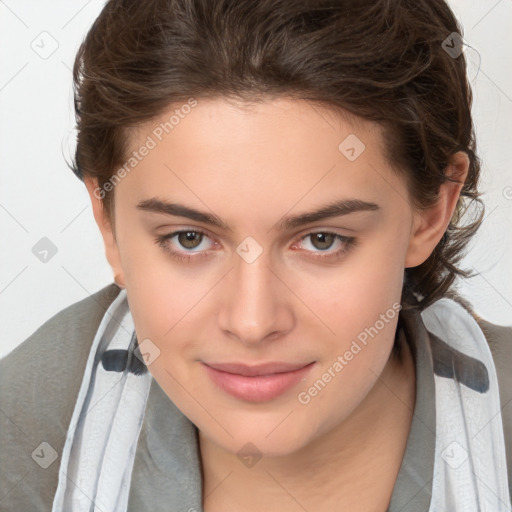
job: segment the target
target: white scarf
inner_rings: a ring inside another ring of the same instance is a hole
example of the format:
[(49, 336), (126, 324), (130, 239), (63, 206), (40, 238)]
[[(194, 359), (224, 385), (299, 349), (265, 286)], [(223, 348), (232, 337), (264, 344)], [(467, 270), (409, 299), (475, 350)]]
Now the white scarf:
[[(126, 298), (126, 291), (122, 290), (105, 313), (92, 344), (75, 407), (70, 423), (61, 459), (58, 487), (54, 499), (52, 512), (125, 512), (127, 508), (130, 483), (136, 447), (143, 419), (152, 377), (148, 371), (138, 375), (127, 370), (133, 357), (134, 327)], [(127, 368), (123, 372), (106, 370), (100, 362), (104, 353), (113, 350), (128, 350)]]
[[(474, 358), (471, 367), (454, 358), (450, 368), (443, 368), (452, 378), (445, 378), (435, 374), (436, 412), (436, 441), (432, 497), (430, 511), (503, 512), (511, 510), (505, 451), (505, 445), (498, 385), (495, 366), (489, 346), (475, 319), (457, 302), (445, 298), (435, 302), (421, 313), (426, 329), (461, 353)], [(458, 378), (464, 375), (468, 381), (474, 379), (479, 375), (488, 377), (488, 391), (478, 392), (460, 383)]]
[[(134, 326), (126, 298), (126, 291), (122, 290), (105, 313), (92, 344), (61, 458), (58, 485), (51, 512), (126, 512), (136, 447), (143, 420), (152, 377), (148, 371), (132, 369), (143, 366), (139, 348), (135, 349)], [(424, 310), (421, 315), (427, 329), (454, 349), (475, 360), (451, 357), (451, 366), (439, 369), (446, 377), (435, 374), (436, 432), (434, 471), (430, 512), (507, 512), (511, 510), (505, 453), (505, 448), (496, 371), (490, 350), (483, 334), (473, 317), (458, 303), (450, 299), (441, 299)], [(124, 371), (106, 371), (100, 362), (105, 351), (124, 350), (129, 354)], [(461, 383), (459, 377), (465, 372), (464, 378), (472, 379), (472, 371), (485, 377), (488, 387), (487, 392), (479, 392)], [(432, 353), (443, 348), (433, 343)], [(468, 369), (467, 360), (474, 366)]]

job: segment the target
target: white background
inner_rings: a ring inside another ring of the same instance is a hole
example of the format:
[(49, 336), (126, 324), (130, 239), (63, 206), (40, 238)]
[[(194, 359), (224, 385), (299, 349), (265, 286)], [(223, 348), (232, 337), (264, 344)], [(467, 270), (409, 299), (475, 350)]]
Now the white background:
[[(69, 138), (74, 124), (71, 71), (75, 54), (82, 39), (103, 6), (104, 0), (56, 1), (0, 0), (0, 326), (0, 357), (9, 352), (56, 312), (98, 290), (112, 281), (112, 274), (106, 261), (100, 235), (94, 221), (85, 187), (65, 165), (72, 155), (73, 143)], [(477, 2), (453, 0), (451, 4), (462, 23), (475, 99), (474, 114), (478, 140), (478, 150), (483, 163), (482, 189), (487, 210), (486, 218), (465, 262), (465, 266), (475, 269), (480, 275), (459, 285), (459, 289), (470, 301), (482, 317), (499, 324), (512, 325), (512, 175), (510, 168), (512, 157), (512, 89), (511, 52), (512, 2), (508, 0), (484, 0)], [(43, 264), (32, 252), (32, 248), (42, 237), (47, 237), (57, 246), (57, 254)], [(32, 48), (39, 43), (42, 37), (46, 51), (58, 46), (48, 58), (41, 58)]]

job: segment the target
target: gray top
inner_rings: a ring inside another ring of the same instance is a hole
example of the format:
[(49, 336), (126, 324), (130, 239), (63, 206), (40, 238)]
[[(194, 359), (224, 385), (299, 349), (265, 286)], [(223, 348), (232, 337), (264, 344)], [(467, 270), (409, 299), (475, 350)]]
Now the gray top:
[(435, 448), (436, 426), (435, 389), (433, 363), (428, 336), (423, 323), (417, 314), (405, 314), (401, 312), (404, 322), (403, 335), (410, 348), (415, 361), (416, 377), (416, 398), (412, 422), (404, 456), (394, 488), (388, 512), (410, 512), (427, 511), (430, 505), (433, 475)]
[[(58, 480), (60, 457), (91, 344), (104, 312), (120, 291), (113, 283), (93, 295), (61, 311), (0, 362), (0, 511), (15, 510), (50, 511)], [(197, 429), (176, 407), (153, 378), (151, 385), (141, 432), (138, 441), (131, 482), (128, 511), (133, 512), (150, 509), (155, 512), (202, 510), (202, 481)], [(413, 310), (401, 310), (401, 341), (409, 343), (416, 367), (416, 400), (413, 418), (404, 456), (392, 495), (389, 512), (419, 512), (428, 510), (431, 496), (435, 442), (435, 412), (434, 371), (439, 374), (439, 366), (432, 358), (431, 343), (444, 343), (427, 332), (419, 314)], [(500, 390), (509, 476), (511, 482), (512, 436), (512, 375), (509, 370), (512, 359), (512, 328), (495, 326), (476, 317), (488, 341), (495, 360)]]

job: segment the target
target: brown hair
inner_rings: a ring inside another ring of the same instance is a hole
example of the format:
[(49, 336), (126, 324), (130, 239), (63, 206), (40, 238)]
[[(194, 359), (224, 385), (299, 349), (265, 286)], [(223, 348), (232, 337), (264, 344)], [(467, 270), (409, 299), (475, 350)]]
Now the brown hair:
[[(160, 115), (173, 104), (185, 103), (191, 98), (221, 97), (255, 101), (280, 95), (309, 100), (380, 123), (386, 139), (387, 158), (394, 168), (406, 179), (414, 207), (426, 208), (435, 202), (441, 184), (448, 179), (443, 173), (452, 155), (459, 150), (466, 152), (470, 160), (469, 172), (450, 225), (430, 257), (421, 265), (405, 270), (404, 290), (410, 299), (425, 297), (414, 306), (422, 309), (447, 293), (457, 274), (466, 277), (471, 273), (457, 267), (467, 243), (482, 222), (483, 208), (477, 188), (480, 166), (477, 156), (471, 114), (471, 90), (467, 80), (465, 55), (446, 51), (460, 42), (453, 34), (463, 32), (444, 0), (146, 0), (109, 0), (92, 26), (77, 53), (73, 71), (77, 128), (77, 146), (72, 169), (81, 179), (85, 174), (96, 178), (102, 188), (127, 158), (129, 129), (150, 121)], [(462, 216), (472, 203), (480, 207), (480, 213), (474, 221), (461, 226)], [(109, 192), (103, 199), (104, 209), (111, 215), (113, 194)]]

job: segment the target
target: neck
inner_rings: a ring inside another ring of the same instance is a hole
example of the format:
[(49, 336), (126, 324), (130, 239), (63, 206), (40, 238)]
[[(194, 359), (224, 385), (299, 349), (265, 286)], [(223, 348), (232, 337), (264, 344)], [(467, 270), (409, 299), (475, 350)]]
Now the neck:
[(339, 510), (339, 504), (343, 503), (343, 511), (386, 512), (403, 457), (413, 415), (416, 384), (414, 362), (408, 343), (404, 342), (399, 358), (391, 357), (372, 389), (363, 401), (342, 424), (292, 454), (279, 457), (264, 457), (253, 467), (245, 469), (235, 454), (228, 452), (199, 433), (199, 439), (203, 471), (203, 496), (205, 512), (214, 512), (228, 509), (249, 511), (256, 510), (276, 511), (297, 510)]

